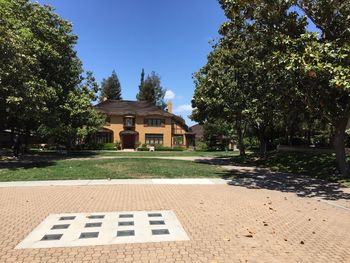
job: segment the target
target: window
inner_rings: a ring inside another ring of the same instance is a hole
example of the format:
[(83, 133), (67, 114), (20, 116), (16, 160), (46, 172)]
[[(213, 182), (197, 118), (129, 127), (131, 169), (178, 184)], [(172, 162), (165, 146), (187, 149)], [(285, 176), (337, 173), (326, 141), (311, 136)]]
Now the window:
[(163, 145), (163, 134), (146, 134), (145, 137), (145, 144), (150, 145)]
[(144, 126), (159, 127), (164, 127), (165, 123), (165, 120), (163, 119), (145, 119), (144, 124), (146, 125)]
[(183, 145), (183, 136), (181, 135), (176, 135), (178, 136), (173, 136), (173, 145)]
[(134, 127), (135, 125), (135, 119), (131, 117), (128, 117), (124, 118), (124, 126), (127, 127)]

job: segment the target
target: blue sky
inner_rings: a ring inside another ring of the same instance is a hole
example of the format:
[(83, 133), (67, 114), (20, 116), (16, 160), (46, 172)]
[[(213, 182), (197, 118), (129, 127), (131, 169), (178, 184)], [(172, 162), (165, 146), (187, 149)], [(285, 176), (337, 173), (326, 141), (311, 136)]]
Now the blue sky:
[(146, 75), (152, 71), (157, 72), (161, 77), (162, 84), (164, 88), (171, 91), (167, 95), (174, 95), (173, 102), (174, 112), (186, 119), (187, 124), (193, 124), (187, 117), (191, 112), (191, 100), (194, 90), (194, 86), (191, 74), (199, 70), (206, 62), (207, 55), (211, 50), (210, 40), (218, 37), (218, 28), (226, 19), (219, 5), (217, 0), (115, 0), (39, 0), (40, 3), (50, 4), (56, 8), (56, 12), (62, 17), (72, 22), (74, 27), (74, 32), (79, 38), (76, 49), (85, 69), (93, 71), (98, 82), (110, 75), (113, 69), (115, 69), (121, 82), (123, 99), (134, 100), (137, 92), (142, 68), (145, 68)]

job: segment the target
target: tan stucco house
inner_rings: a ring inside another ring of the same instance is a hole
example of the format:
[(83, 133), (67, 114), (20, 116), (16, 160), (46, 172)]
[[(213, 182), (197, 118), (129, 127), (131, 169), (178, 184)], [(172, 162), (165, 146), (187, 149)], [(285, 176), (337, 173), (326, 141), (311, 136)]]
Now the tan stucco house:
[(123, 149), (134, 149), (139, 145), (145, 144), (150, 146), (157, 145), (161, 145), (167, 147), (188, 147), (193, 145), (193, 133), (190, 132), (183, 118), (172, 113), (172, 104), (169, 102), (167, 110), (163, 110), (145, 101), (107, 100), (96, 105), (95, 109), (106, 115), (106, 123), (102, 130), (95, 136), (98, 143), (109, 143), (119, 141)]

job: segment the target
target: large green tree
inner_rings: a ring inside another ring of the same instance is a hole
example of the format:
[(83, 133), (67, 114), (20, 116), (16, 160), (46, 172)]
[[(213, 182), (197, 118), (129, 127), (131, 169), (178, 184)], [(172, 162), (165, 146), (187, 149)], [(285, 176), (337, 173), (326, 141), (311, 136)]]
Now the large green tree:
[[(350, 170), (345, 158), (344, 141), (345, 128), (349, 117), (349, 26), (350, 13), (348, 1), (305, 0), (295, 1), (289, 1), (219, 0), (229, 21), (223, 24), (220, 32), (222, 37), (212, 53), (217, 53), (217, 49), (224, 49), (233, 59), (235, 54), (242, 55), (237, 57), (240, 61), (232, 59), (224, 59), (220, 56), (212, 61), (210, 56), (204, 73), (199, 77), (193, 104), (197, 109), (195, 116), (204, 116), (208, 114), (217, 114), (216, 109), (221, 107), (232, 120), (237, 120), (237, 112), (246, 112), (250, 123), (258, 128), (262, 141), (266, 134), (266, 130), (273, 130), (282, 123), (287, 129), (294, 129), (296, 121), (308, 121), (308, 127), (312, 126), (310, 121), (316, 117), (330, 123), (335, 129), (335, 146), (338, 164), (341, 171), (344, 175), (349, 175)], [(307, 17), (321, 30), (320, 36), (307, 31)], [(237, 100), (228, 97), (236, 88), (251, 99), (245, 100), (237, 95)], [(224, 108), (221, 106), (232, 100), (236, 103)]]
[(100, 101), (103, 101), (104, 99), (113, 100), (122, 100), (121, 91), (121, 87), (120, 82), (116, 73), (114, 69), (111, 75), (111, 76), (106, 79), (103, 79), (102, 83), (101, 84), (101, 90)]
[[(91, 110), (91, 102), (85, 100), (86, 95), (81, 87), (82, 77), (82, 66), (74, 48), (78, 38), (72, 32), (72, 27), (71, 23), (62, 19), (53, 12), (53, 8), (49, 6), (44, 6), (28, 0), (0, 0), (0, 7), (0, 106), (0, 129), (10, 129), (17, 132), (26, 133), (35, 132), (41, 127), (46, 127), (45, 131), (52, 130), (59, 131), (72, 124), (65, 118), (72, 112), (67, 103), (86, 111), (84, 118), (100, 118)], [(81, 123), (80, 128), (87, 127), (89, 123), (85, 124)], [(86, 107), (86, 103), (90, 103), (89, 107)]]
[(144, 70), (142, 70), (141, 77), (141, 82), (139, 88), (139, 92), (136, 97), (138, 101), (147, 101), (154, 105), (163, 109), (165, 109), (166, 105), (165, 101), (164, 103), (164, 98), (166, 90), (161, 86), (161, 80), (159, 75), (154, 72), (153, 72), (144, 79)]
[[(254, 130), (261, 143), (261, 154), (265, 156), (268, 136), (275, 127), (280, 124), (285, 103), (283, 99), (287, 83), (283, 82), (281, 68), (276, 68), (276, 62), (272, 60), (274, 52), (279, 49), (282, 37), (281, 33), (268, 26), (264, 22), (254, 23), (252, 19), (248, 19), (244, 16), (252, 11), (242, 9), (241, 3), (227, 7), (223, 1), (223, 7), (229, 20), (220, 27), (221, 40), (214, 46), (213, 52), (208, 57), (208, 63), (195, 76), (196, 89), (193, 101), (194, 112), (193, 116), (195, 120), (200, 121), (214, 117), (223, 118), (226, 122), (233, 123), (237, 131), (238, 143), (242, 155), (244, 155), (243, 138), (248, 125)], [(271, 10), (276, 20), (276, 26), (292, 35), (301, 30), (303, 21), (295, 20), (295, 15), (288, 13), (288, 5), (284, 5), (277, 10), (271, 5)], [(288, 28), (292, 22), (295, 30), (288, 32)]]

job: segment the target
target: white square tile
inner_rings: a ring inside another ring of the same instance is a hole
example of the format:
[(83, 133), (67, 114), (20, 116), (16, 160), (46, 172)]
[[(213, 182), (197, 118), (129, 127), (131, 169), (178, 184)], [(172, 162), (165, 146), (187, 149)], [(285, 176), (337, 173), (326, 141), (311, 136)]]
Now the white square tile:
[(51, 214), (37, 227), (19, 244), (15, 249), (34, 248), (66, 247), (83, 246), (104, 245), (128, 243), (162, 242), (167, 241), (184, 241), (189, 239), (181, 224), (178, 220), (174, 212), (169, 211), (137, 211), (82, 213), (60, 214)]

